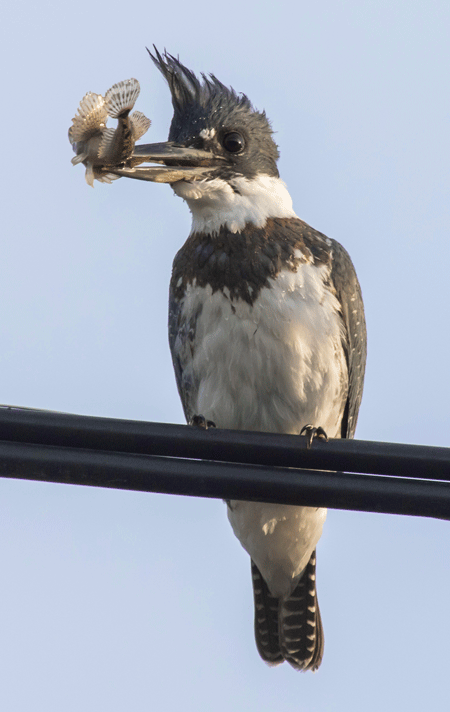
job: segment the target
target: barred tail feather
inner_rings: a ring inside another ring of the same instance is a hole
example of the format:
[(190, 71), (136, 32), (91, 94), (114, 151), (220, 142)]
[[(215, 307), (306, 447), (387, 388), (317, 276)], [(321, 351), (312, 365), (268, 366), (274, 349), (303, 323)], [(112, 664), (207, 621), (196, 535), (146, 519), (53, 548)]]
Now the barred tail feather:
[(310, 670), (314, 671), (318, 669), (322, 661), (324, 646), (324, 638), (320, 612), (317, 599), (315, 579), (316, 555), (314, 551), (299, 583), (288, 599), (280, 601), (279, 624), (280, 648), (284, 658), (295, 668), (303, 671)]
[(269, 590), (256, 565), (251, 561), (255, 609), (255, 638), (258, 651), (262, 659), (270, 665), (274, 666), (283, 662), (284, 658), (281, 652), (279, 642), (278, 619), (279, 602), (277, 598), (271, 596)]
[(324, 639), (322, 623), (316, 595), (315, 576), (316, 557), (314, 551), (301, 579), (289, 598), (284, 600), (272, 596), (256, 565), (252, 562), (252, 574), (255, 608), (255, 635), (257, 648), (261, 658), (270, 665), (277, 665), (286, 660), (295, 669), (305, 671), (318, 669), (322, 661), (324, 646)]

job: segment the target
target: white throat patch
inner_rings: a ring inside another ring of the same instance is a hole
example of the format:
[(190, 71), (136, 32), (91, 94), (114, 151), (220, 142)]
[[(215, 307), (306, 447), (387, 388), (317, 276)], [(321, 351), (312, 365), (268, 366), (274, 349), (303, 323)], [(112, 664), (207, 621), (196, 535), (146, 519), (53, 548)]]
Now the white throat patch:
[(241, 177), (234, 178), (229, 182), (219, 179), (192, 182), (180, 181), (172, 184), (173, 191), (186, 201), (192, 214), (192, 233), (199, 232), (210, 234), (218, 233), (221, 227), (226, 226), (233, 234), (241, 231), (248, 222), (260, 228), (264, 226), (268, 218), (297, 218), (292, 206), (292, 200), (284, 182), (279, 178), (261, 175), (251, 180)]

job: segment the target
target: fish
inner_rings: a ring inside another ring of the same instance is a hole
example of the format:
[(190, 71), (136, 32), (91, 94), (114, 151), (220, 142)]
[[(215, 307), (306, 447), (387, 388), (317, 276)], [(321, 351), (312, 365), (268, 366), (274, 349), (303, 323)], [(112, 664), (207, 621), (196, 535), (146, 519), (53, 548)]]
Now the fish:
[[(136, 141), (143, 136), (151, 125), (150, 120), (140, 111), (131, 112), (140, 92), (139, 82), (133, 78), (113, 85), (104, 96), (89, 91), (81, 101), (69, 131), (69, 139), (77, 156), (71, 159), (74, 166), (82, 162), (86, 167), (85, 179), (88, 184), (93, 187), (95, 179), (101, 182), (110, 183), (121, 176), (109, 173), (107, 169), (123, 165), (132, 154)], [(107, 128), (108, 117), (119, 120), (116, 128)]]

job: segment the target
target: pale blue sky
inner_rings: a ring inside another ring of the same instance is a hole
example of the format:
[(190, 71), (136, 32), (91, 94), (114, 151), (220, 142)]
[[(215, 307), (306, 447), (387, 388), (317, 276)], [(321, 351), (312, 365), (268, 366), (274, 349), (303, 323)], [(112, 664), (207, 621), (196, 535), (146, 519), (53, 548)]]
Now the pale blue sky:
[[(238, 2), (106, 3), (80, 1), (76, 4), (13, 2), (2, 13), (2, 196), (4, 200), (0, 295), (0, 402), (86, 414), (182, 423), (166, 338), (166, 301), (172, 259), (189, 232), (188, 208), (165, 186), (123, 180), (93, 190), (85, 184), (82, 167), (71, 167), (67, 130), (81, 98), (88, 90), (102, 93), (116, 81), (135, 76), (142, 84), (137, 107), (154, 121), (144, 141), (165, 140), (171, 116), (170, 93), (144, 50), (153, 43), (177, 55), (193, 70), (211, 72), (246, 95), (271, 118), (281, 152), (280, 169), (300, 218), (344, 244), (353, 258), (362, 285), (369, 331), (368, 371), (357, 436), (364, 439), (449, 445), (449, 117), (449, 2), (392, 1)], [(222, 502), (0, 480), (0, 708), (6, 712), (200, 711), (355, 712), (448, 710), (450, 524), (446, 522), (331, 511), (318, 552), (318, 591), (327, 645), (320, 673), (300, 675), (286, 665), (271, 671), (259, 658), (253, 640), (253, 608), (248, 557), (233, 537)]]

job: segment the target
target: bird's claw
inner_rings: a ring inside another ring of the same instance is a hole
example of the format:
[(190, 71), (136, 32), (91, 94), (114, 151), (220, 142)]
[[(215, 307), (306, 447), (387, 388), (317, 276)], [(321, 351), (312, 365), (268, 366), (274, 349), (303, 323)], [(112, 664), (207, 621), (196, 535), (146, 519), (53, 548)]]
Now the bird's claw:
[(300, 435), (305, 435), (306, 441), (307, 449), (310, 449), (314, 438), (323, 440), (328, 442), (328, 437), (324, 429), (320, 426), (316, 428), (310, 424), (306, 424), (300, 431)]
[(189, 425), (201, 428), (205, 430), (216, 427), (215, 423), (211, 420), (207, 420), (203, 415), (193, 415), (189, 422)]

